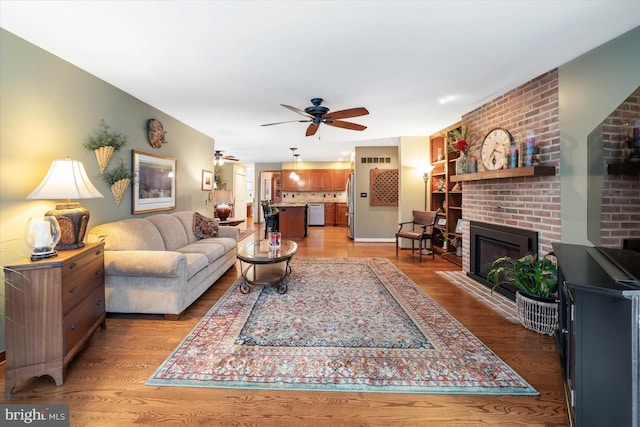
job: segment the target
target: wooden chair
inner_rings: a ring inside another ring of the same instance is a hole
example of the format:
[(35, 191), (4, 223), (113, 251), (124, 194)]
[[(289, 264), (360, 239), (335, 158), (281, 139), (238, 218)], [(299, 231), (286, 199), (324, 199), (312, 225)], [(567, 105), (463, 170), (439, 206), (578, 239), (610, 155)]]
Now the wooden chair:
[[(415, 241), (419, 241), (419, 248), (420, 262), (422, 262), (422, 256), (427, 249), (431, 250), (432, 259), (434, 258), (434, 254), (432, 237), (437, 211), (427, 211), (413, 210), (413, 220), (405, 222), (399, 223), (399, 229), (396, 235), (396, 257), (398, 257), (399, 239), (401, 238), (410, 239), (412, 244), (412, 255), (415, 250)], [(425, 245), (427, 240), (429, 240), (429, 246)]]

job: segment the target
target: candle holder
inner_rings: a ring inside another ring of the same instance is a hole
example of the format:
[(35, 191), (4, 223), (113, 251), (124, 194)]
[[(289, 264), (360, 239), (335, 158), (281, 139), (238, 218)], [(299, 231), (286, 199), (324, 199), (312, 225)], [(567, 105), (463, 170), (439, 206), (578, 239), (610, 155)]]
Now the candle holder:
[(42, 217), (36, 217), (30, 218), (25, 229), (24, 238), (27, 245), (31, 250), (31, 259), (33, 261), (57, 256), (57, 252), (55, 248), (61, 237), (61, 230), (58, 222), (55, 216), (46, 216)]

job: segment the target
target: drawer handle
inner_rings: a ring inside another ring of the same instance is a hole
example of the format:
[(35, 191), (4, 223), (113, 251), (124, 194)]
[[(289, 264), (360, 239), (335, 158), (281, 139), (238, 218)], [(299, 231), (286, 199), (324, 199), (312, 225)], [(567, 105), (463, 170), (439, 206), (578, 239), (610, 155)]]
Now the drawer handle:
[(77, 264), (78, 263), (74, 262), (70, 264), (69, 267), (70, 269), (74, 269), (77, 265)]
[(95, 255), (98, 256), (102, 254), (102, 251), (100, 250), (96, 250)]
[(78, 329), (79, 325), (76, 321), (71, 327), (71, 330), (75, 330), (74, 331)]
[(74, 293), (77, 288), (77, 286), (73, 286), (73, 287), (69, 289), (69, 291), (70, 293)]
[(100, 276), (102, 274), (102, 270), (100, 269), (96, 271), (95, 274), (96, 276)]
[(97, 300), (96, 304), (97, 306), (101, 306), (103, 302), (100, 298), (99, 300)]

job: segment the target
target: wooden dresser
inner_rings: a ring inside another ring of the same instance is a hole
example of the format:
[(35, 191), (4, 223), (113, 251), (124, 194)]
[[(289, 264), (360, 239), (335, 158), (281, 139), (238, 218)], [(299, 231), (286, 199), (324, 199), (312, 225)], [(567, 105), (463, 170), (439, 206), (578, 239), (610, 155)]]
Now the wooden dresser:
[(91, 243), (80, 249), (59, 251), (57, 257), (36, 261), (25, 259), (5, 268), (5, 276), (11, 285), (5, 283), (6, 297), (6, 371), (5, 394), (9, 398), (18, 381), (36, 376), (50, 375), (58, 386), (64, 383), (66, 366), (83, 347), (96, 329), (100, 326), (105, 327), (104, 243)]

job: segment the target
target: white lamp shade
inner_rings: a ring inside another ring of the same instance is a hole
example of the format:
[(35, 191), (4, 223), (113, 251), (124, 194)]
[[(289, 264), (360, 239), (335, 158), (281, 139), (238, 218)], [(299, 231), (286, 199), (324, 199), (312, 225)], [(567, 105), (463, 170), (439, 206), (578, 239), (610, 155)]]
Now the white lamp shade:
[(28, 195), (25, 199), (76, 199), (103, 198), (103, 196), (94, 186), (89, 179), (82, 162), (73, 160), (67, 158), (63, 160), (55, 160), (52, 164), (47, 174), (39, 186)]

